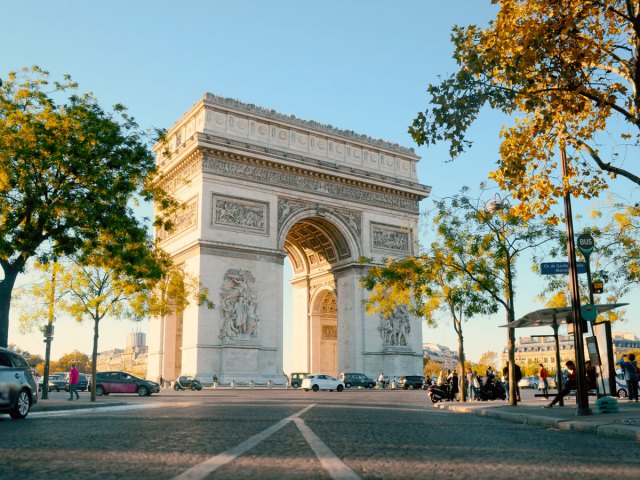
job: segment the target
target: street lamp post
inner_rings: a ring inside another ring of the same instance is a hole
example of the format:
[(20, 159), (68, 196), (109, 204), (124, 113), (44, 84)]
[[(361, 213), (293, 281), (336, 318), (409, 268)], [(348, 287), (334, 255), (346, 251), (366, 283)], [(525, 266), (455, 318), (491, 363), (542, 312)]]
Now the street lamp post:
[[(569, 267), (571, 300), (574, 328), (574, 344), (576, 355), (577, 399), (577, 415), (589, 415), (592, 413), (589, 407), (585, 367), (585, 359), (583, 343), (583, 328), (580, 304), (579, 288), (576, 257), (570, 193), (568, 188), (564, 195), (564, 201)], [(567, 178), (567, 164), (565, 147), (561, 147), (560, 151), (562, 167), (562, 174), (563, 180)]]

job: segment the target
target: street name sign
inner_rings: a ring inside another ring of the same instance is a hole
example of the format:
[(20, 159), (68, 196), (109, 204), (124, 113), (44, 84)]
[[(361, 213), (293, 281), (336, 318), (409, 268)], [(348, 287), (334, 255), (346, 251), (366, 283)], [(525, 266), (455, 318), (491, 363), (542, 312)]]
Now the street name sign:
[[(545, 275), (568, 274), (569, 272), (569, 262), (542, 262), (541, 265), (541, 274)], [(586, 262), (577, 262), (577, 274), (586, 273)]]

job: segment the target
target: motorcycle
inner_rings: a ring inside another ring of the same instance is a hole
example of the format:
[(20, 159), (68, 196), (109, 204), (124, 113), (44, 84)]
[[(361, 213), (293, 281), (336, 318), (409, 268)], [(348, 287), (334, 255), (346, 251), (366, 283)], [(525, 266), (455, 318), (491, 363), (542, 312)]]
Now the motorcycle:
[(506, 392), (503, 386), (499, 382), (495, 381), (491, 381), (481, 386), (478, 392), (479, 399), (483, 401), (491, 400), (495, 400), (499, 399), (504, 400), (506, 399)]
[(444, 400), (451, 401), (454, 399), (454, 394), (453, 396), (452, 390), (449, 385), (430, 385), (427, 389), (428, 394), (432, 403), (436, 403)]

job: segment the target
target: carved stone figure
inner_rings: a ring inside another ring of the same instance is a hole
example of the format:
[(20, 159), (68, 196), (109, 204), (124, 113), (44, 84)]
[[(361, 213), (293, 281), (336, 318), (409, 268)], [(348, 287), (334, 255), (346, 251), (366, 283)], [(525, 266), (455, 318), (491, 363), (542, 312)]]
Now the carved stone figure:
[(379, 329), (382, 340), (383, 346), (408, 346), (408, 341), (410, 330), (410, 314), (406, 305), (398, 305), (392, 314), (387, 317), (381, 316), (380, 320)]
[(225, 275), (220, 297), (220, 309), (223, 322), (219, 335), (219, 339), (234, 339), (240, 337), (256, 337), (259, 319), (257, 313), (257, 296), (255, 286), (255, 278), (249, 271), (240, 269), (229, 269)]

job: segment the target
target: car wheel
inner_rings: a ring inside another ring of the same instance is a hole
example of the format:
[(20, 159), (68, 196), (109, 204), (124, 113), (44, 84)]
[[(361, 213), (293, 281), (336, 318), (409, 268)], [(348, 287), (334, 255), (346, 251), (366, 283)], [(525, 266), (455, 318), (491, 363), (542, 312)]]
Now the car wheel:
[(312, 386), (312, 390), (315, 392), (317, 392), (319, 390), (319, 386), (316, 384)]
[(345, 388), (350, 389), (352, 386), (353, 385), (349, 382), (348, 382), (344, 384)]
[(621, 389), (618, 390), (617, 395), (620, 398), (626, 398), (627, 396), (627, 392), (626, 390), (621, 388)]
[(414, 389), (414, 385), (412, 384), (411, 383), (408, 387), (409, 390), (413, 390)]
[(195, 391), (196, 390), (196, 386), (194, 385), (192, 385), (191, 388), (192, 391)]
[(343, 387), (342, 385), (338, 385), (336, 389), (339, 392), (343, 391)]
[(173, 387), (174, 391), (178, 391), (179, 389), (178, 385), (176, 384), (175, 383)]
[(31, 405), (31, 399), (30, 395), (28, 391), (23, 389), (19, 393), (15, 404), (9, 413), (12, 419), (24, 419), (29, 412)]
[[(293, 382), (291, 385), (292, 388), (296, 389), (300, 387), (300, 384), (296, 382)], [(307, 388), (306, 390), (308, 390)]]
[(374, 388), (374, 384), (372, 383), (368, 383), (367, 388), (372, 389)]
[(105, 395), (104, 387), (101, 385), (97, 385), (95, 388), (95, 392), (97, 396), (102, 396), (104, 393)]
[(147, 387), (143, 385), (140, 385), (137, 390), (138, 395), (141, 396), (147, 396), (149, 393), (149, 391)]

